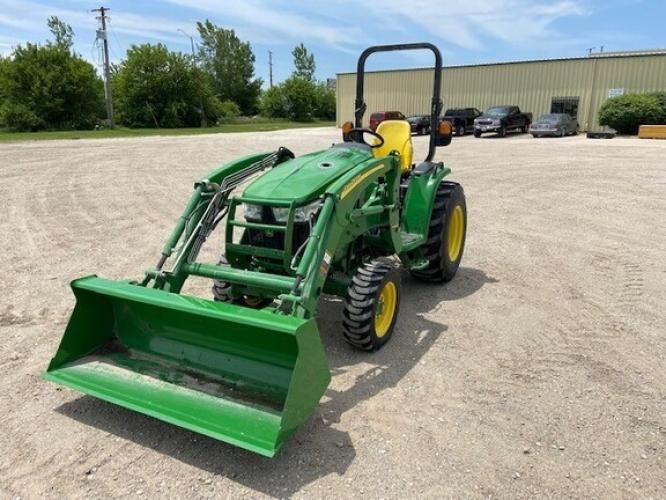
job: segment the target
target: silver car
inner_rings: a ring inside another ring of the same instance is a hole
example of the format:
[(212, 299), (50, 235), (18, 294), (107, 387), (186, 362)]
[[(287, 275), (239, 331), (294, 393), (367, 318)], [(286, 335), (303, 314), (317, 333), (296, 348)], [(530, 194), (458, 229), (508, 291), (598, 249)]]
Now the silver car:
[(538, 120), (531, 124), (529, 131), (533, 137), (552, 136), (563, 137), (567, 135), (576, 135), (580, 129), (577, 120), (566, 113), (543, 114)]

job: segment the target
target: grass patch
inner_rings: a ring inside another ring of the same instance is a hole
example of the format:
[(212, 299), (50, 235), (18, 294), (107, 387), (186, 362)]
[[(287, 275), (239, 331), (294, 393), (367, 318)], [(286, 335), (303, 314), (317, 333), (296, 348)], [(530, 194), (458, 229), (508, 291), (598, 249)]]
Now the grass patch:
[(146, 129), (134, 129), (119, 127), (114, 129), (90, 130), (56, 131), (26, 132), (13, 132), (0, 129), (0, 141), (50, 140), (63, 139), (87, 139), (158, 136), (173, 136), (228, 133), (273, 131), (285, 129), (335, 126), (335, 122), (331, 121), (296, 122), (280, 120), (255, 119), (246, 119), (206, 128)]

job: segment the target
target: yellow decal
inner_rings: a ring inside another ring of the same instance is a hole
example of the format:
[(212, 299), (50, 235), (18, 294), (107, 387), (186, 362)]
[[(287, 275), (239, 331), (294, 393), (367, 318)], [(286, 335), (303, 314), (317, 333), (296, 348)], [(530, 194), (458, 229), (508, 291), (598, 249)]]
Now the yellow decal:
[(384, 167), (384, 164), (382, 164), (374, 167), (366, 172), (360, 174), (351, 180), (342, 190), (340, 197), (340, 199), (343, 199), (361, 183), (368, 177)]

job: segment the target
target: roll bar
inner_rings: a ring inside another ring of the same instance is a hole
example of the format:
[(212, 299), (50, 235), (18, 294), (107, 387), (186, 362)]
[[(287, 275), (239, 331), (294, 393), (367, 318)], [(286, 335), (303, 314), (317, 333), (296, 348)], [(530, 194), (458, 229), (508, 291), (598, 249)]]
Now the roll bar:
[(362, 120), (367, 108), (364, 98), (364, 87), (365, 65), (367, 59), (371, 54), (379, 52), (401, 51), (406, 50), (419, 50), (423, 49), (432, 51), (435, 57), (434, 78), (433, 92), (431, 104), (430, 129), (430, 138), (428, 155), (425, 161), (427, 162), (431, 161), (435, 154), (435, 150), (438, 145), (446, 145), (450, 141), (450, 137), (445, 141), (438, 141), (438, 127), (439, 117), (442, 109), (441, 92), (441, 83), (442, 57), (438, 48), (430, 43), (424, 42), (422, 43), (397, 44), (374, 46), (368, 48), (363, 51), (358, 59), (357, 68), (355, 112), (355, 128), (362, 128)]

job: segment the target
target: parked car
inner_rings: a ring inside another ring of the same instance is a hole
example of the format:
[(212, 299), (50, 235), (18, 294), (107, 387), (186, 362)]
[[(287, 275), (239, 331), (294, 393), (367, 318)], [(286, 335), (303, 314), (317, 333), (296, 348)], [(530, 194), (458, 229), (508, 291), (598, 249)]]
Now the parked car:
[(532, 120), (532, 114), (521, 112), (520, 107), (511, 105), (513, 106), (492, 106), (481, 116), (475, 119), (474, 124), (474, 133), (475, 137), (481, 137), (482, 133), (493, 132), (497, 133), (500, 137), (504, 137), (508, 131), (515, 130), (519, 130), (523, 133), (527, 133)]
[(409, 116), (406, 120), (410, 123), (411, 131), (419, 135), (425, 135), (430, 133), (430, 116), (426, 115), (415, 115)]
[(380, 123), (386, 120), (406, 120), (405, 116), (399, 111), (383, 111), (379, 112), (375, 112), (371, 114), (370, 119), (369, 125), (372, 130), (375, 131)]
[(478, 109), (474, 108), (450, 108), (452, 109), (447, 109), (442, 119), (450, 122), (454, 133), (458, 136), (463, 136), (468, 132), (472, 132), (474, 129), (474, 120), (483, 114)]
[(577, 119), (572, 117), (567, 113), (552, 113), (542, 115), (538, 120), (531, 125), (529, 131), (533, 137), (554, 136), (564, 137), (566, 135), (577, 135), (579, 128)]

